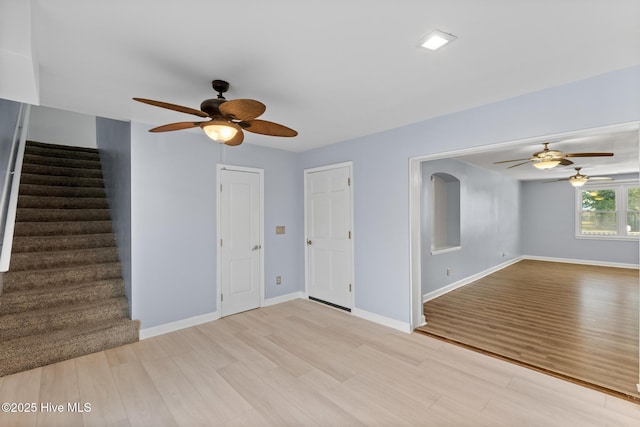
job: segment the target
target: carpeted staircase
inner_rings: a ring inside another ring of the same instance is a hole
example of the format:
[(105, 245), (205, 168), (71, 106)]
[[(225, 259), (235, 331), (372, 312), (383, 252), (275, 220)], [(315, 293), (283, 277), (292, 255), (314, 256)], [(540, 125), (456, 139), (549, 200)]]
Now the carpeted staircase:
[(98, 150), (32, 142), (27, 142), (21, 178), (12, 253), (9, 271), (4, 274), (2, 293), (0, 297), (0, 376), (21, 371), (136, 341), (139, 335), (139, 321), (129, 320), (128, 300), (124, 297), (124, 284), (110, 219)]

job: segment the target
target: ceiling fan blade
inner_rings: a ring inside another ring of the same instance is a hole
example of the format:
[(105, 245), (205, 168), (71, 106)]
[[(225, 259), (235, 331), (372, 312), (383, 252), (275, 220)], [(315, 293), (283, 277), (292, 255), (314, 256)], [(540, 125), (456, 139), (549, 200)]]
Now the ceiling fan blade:
[(273, 122), (262, 120), (251, 120), (244, 123), (242, 127), (246, 130), (251, 132), (265, 135), (285, 137), (293, 137), (299, 134), (298, 132), (283, 125), (278, 124)]
[(560, 160), (560, 164), (564, 166), (567, 166), (572, 164), (575, 163), (570, 160), (564, 158)]
[(596, 152), (592, 153), (575, 153), (565, 154), (565, 157), (594, 157), (609, 156), (613, 156), (614, 154), (615, 153), (601, 152)]
[(162, 132), (180, 130), (191, 128), (199, 126), (201, 122), (176, 122), (178, 123), (173, 123), (160, 126), (149, 130), (149, 132)]
[(519, 161), (523, 161), (528, 160), (526, 161), (532, 160), (529, 158), (525, 158), (527, 159), (520, 159), (506, 160), (502, 161), (494, 162), (494, 164), (498, 164), (512, 162)]
[(224, 102), (219, 106), (219, 110), (223, 115), (228, 116), (234, 119), (244, 121), (254, 119), (264, 113), (266, 106), (262, 103), (258, 101), (250, 99), (238, 99)]
[(593, 177), (589, 176), (588, 179), (588, 181), (610, 181), (614, 180), (613, 178), (609, 177)]
[(548, 183), (564, 181), (568, 181), (571, 179), (567, 178), (564, 178), (560, 179), (553, 180), (547, 181), (542, 182), (544, 183)]
[(515, 167), (529, 163), (530, 162), (527, 158), (527, 161), (513, 165), (508, 167), (507, 169), (513, 168)]
[(187, 107), (169, 103), (147, 99), (141, 98), (133, 98), (133, 100), (155, 106), (172, 110), (184, 113), (191, 114), (201, 117), (208, 117), (210, 116), (202, 111)]
[(232, 146), (236, 146), (242, 144), (244, 138), (244, 134), (241, 129), (236, 135), (235, 137), (225, 143), (225, 145)]

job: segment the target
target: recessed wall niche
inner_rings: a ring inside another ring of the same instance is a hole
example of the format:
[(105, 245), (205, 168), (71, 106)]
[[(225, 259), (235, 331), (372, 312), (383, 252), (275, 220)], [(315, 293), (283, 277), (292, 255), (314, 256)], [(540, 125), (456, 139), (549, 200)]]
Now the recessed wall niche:
[(431, 250), (432, 254), (440, 253), (460, 249), (461, 245), (460, 226), (460, 181), (456, 177), (446, 173), (435, 173), (431, 175), (431, 216), (432, 220), (431, 233)]

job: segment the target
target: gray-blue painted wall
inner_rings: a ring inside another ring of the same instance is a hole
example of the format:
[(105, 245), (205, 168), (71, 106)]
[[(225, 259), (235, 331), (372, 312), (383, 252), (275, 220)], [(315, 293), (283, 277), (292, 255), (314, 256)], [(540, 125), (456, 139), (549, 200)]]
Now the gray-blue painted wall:
[[(520, 222), (520, 182), (507, 176), (452, 159), (425, 161), (421, 164), (423, 186), (421, 207), (422, 277), (422, 295), (426, 294), (515, 258), (521, 255)], [(431, 193), (430, 176), (435, 173), (446, 173), (455, 177), (460, 181), (460, 232), (461, 250), (431, 255), (431, 235), (432, 231), (431, 216)], [(447, 277), (447, 268), (451, 274)]]
[[(265, 240), (262, 247), (265, 252), (265, 299), (304, 290), (303, 274), (302, 211), (300, 195), (302, 191), (302, 177), (296, 174), (296, 154), (247, 144), (231, 148), (214, 143), (201, 133), (182, 132), (154, 134), (148, 132), (149, 125), (133, 123), (131, 127), (131, 178), (132, 222), (131, 226), (133, 278), (133, 317), (142, 321), (142, 329), (217, 311), (216, 270), (217, 237), (216, 232), (216, 165), (220, 163), (264, 169), (265, 213)], [(275, 235), (275, 225), (285, 225), (286, 235)], [(282, 276), (282, 285), (275, 285), (276, 275)]]
[[(215, 266), (216, 254), (215, 215), (216, 164), (220, 162), (265, 168), (265, 281), (267, 298), (304, 290), (303, 170), (307, 168), (348, 161), (353, 161), (355, 308), (404, 322), (410, 322), (409, 158), (461, 149), (640, 120), (640, 67), (636, 66), (537, 92), (301, 153), (271, 150), (248, 144), (224, 151), (201, 135), (189, 132), (149, 134), (147, 124), (131, 124), (131, 206), (132, 312), (145, 328), (216, 311)], [(274, 225), (286, 225), (288, 234), (277, 237), (273, 231)], [(283, 276), (283, 285), (276, 286), (273, 279), (277, 275)]]
[(121, 121), (97, 117), (95, 125), (96, 131), (96, 144), (100, 152), (106, 191), (109, 203), (112, 225), (116, 240), (125, 284), (125, 293), (130, 303), (129, 308), (131, 312), (132, 288), (131, 231), (131, 160), (130, 123)]
[[(7, 175), (7, 171), (9, 167), (10, 159), (11, 146), (20, 108), (20, 104), (16, 102), (0, 98), (0, 193), (4, 187), (6, 179), (11, 179)], [(0, 248), (2, 245), (2, 240), (0, 240)], [(0, 223), (0, 228), (4, 225)], [(1, 218), (2, 213), (0, 213)]]
[[(637, 265), (640, 261), (639, 246), (638, 241), (626, 241), (581, 239), (575, 238), (575, 189), (566, 182), (543, 183), (542, 181), (527, 181), (522, 184), (522, 223), (523, 251), (525, 255), (594, 261), (629, 264)], [(638, 174), (628, 174), (611, 176), (617, 180), (638, 179)]]
[(11, 145), (20, 109), (20, 104), (16, 102), (0, 98), (0, 189), (3, 188), (7, 170), (9, 165)]

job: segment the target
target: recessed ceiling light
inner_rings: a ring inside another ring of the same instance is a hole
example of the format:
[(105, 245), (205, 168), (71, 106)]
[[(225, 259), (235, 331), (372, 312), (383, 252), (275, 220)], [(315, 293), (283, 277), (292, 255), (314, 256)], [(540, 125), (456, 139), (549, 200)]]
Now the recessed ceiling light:
[(454, 41), (457, 37), (451, 34), (439, 30), (435, 30), (426, 36), (421, 44), (422, 47), (432, 50), (436, 50), (440, 48), (450, 42)]

